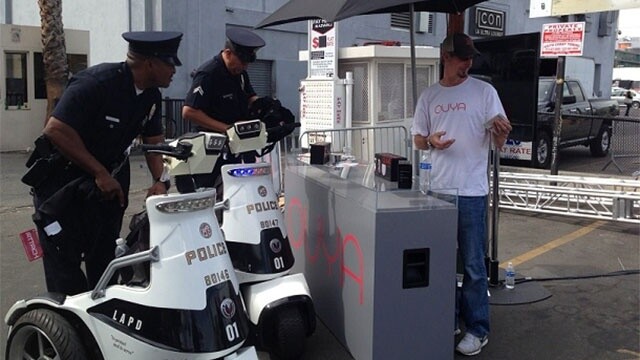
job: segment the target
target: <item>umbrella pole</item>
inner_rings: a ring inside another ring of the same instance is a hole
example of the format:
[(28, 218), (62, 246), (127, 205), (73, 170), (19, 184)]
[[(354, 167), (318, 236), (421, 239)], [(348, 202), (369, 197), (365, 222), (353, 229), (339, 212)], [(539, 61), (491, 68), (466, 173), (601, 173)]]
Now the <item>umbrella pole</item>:
[(463, 33), (464, 31), (464, 12), (461, 13), (449, 14), (448, 15), (448, 21), (447, 34), (450, 35), (454, 33)]
[[(413, 106), (414, 110), (417, 105), (418, 98), (417, 87), (417, 75), (416, 64), (415, 41), (414, 25), (415, 17), (415, 13), (414, 4), (412, 3), (410, 7), (410, 19), (409, 23), (410, 31), (410, 61), (411, 65), (412, 93)], [(419, 166), (418, 168), (419, 156), (419, 150), (414, 149), (413, 160), (413, 173), (418, 174)], [(407, 144), (407, 146), (411, 146), (411, 144)]]
[(415, 19), (415, 15), (414, 4), (412, 3), (410, 7), (410, 19), (409, 23), (410, 31), (410, 60), (411, 64), (412, 86), (412, 91), (413, 103), (414, 109), (417, 104), (417, 96), (418, 98), (417, 89), (417, 75), (416, 64), (415, 41), (414, 25)]

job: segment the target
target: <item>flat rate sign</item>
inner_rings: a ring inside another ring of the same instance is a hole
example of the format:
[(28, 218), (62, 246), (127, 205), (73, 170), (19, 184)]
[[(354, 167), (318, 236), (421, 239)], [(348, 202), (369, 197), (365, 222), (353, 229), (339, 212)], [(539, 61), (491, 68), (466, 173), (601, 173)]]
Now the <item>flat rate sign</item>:
[(334, 79), (337, 75), (337, 23), (331, 22), (327, 22), (323, 20), (311, 20), (309, 23), (309, 48), (308, 71), (308, 78), (321, 79)]
[(551, 23), (543, 25), (541, 40), (541, 57), (574, 56), (582, 56), (583, 52), (585, 27), (585, 22), (570, 22), (566, 23)]

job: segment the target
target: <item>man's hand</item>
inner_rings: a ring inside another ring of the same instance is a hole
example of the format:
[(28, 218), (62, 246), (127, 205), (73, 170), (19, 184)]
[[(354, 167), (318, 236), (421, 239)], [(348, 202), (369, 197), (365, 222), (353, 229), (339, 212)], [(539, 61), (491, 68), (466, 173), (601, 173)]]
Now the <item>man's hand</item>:
[(508, 119), (498, 115), (493, 118), (493, 125), (490, 130), (495, 134), (501, 136), (507, 136), (510, 132), (512, 129), (512, 127)]
[(96, 185), (101, 192), (104, 199), (108, 200), (117, 199), (121, 207), (125, 207), (125, 197), (123, 191), (119, 182), (109, 174), (105, 172), (105, 173), (100, 175), (95, 178)]
[(500, 115), (498, 115), (491, 119), (492, 125), (490, 130), (494, 136), (494, 144), (498, 147), (502, 147), (506, 141), (508, 136), (512, 129), (512, 127), (508, 119)]
[(437, 131), (427, 137), (427, 141), (429, 141), (431, 145), (431, 147), (435, 149), (442, 150), (447, 148), (451, 146), (455, 141), (455, 139), (443, 139), (443, 136), (447, 134), (446, 133), (445, 131)]
[(164, 182), (158, 181), (157, 181), (148, 189), (146, 198), (147, 197), (154, 195), (162, 195), (167, 194), (167, 187)]

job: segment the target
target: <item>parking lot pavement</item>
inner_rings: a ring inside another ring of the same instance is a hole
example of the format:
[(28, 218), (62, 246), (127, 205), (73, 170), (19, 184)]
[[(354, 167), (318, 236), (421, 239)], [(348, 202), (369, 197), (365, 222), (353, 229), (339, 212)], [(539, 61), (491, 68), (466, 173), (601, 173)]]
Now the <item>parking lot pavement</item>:
[[(569, 279), (539, 282), (552, 296), (540, 302), (516, 305), (491, 305), (492, 327), (489, 343), (475, 359), (507, 360), (572, 359), (625, 360), (640, 359), (640, 277), (636, 275), (610, 277), (580, 278), (589, 275), (601, 275), (621, 270), (640, 269), (640, 229), (637, 225), (507, 211), (500, 211), (498, 259), (503, 263), (511, 259), (518, 259), (516, 270), (519, 276), (528, 276), (534, 279), (565, 278)], [(30, 218), (33, 210), (27, 188), (19, 182), (27, 154), (3, 153), (0, 157), (0, 315), (4, 316), (13, 302), (44, 291), (41, 261), (28, 262), (18, 238), (20, 232), (33, 227)], [(334, 360), (351, 359), (349, 353), (319, 320), (317, 331), (307, 340), (307, 350), (303, 358), (308, 360), (329, 359)], [(141, 209), (146, 189), (150, 181), (143, 158), (138, 156), (132, 159), (132, 180), (131, 199), (125, 224), (130, 215)], [(4, 353), (7, 329), (4, 323), (0, 329), (0, 353)], [(407, 340), (407, 347), (414, 341), (420, 341), (420, 333)], [(260, 360), (269, 360), (268, 354), (259, 352)], [(454, 359), (462, 359), (462, 355), (455, 355)], [(431, 359), (426, 353), (422, 359)]]

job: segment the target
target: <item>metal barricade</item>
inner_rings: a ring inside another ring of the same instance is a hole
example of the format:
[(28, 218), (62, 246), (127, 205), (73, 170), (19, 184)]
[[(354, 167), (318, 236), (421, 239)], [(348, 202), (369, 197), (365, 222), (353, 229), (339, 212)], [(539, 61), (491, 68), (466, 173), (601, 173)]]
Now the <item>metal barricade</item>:
[(162, 119), (165, 130), (165, 138), (170, 139), (174, 139), (190, 131), (191, 124), (186, 120), (182, 118), (182, 108), (184, 104), (184, 99), (176, 99), (164, 98), (162, 101)]
[(612, 133), (610, 151), (610, 159), (602, 170), (605, 170), (608, 166), (612, 164), (617, 168), (620, 173), (631, 174), (640, 170), (640, 119), (627, 118), (615, 118), (612, 125)]
[(303, 132), (300, 136), (301, 149), (296, 149), (300, 152), (308, 151), (303, 147), (322, 142), (327, 142), (331, 144), (331, 152), (336, 155), (351, 155), (355, 157), (355, 160), (361, 163), (374, 163), (376, 153), (390, 153), (402, 156), (410, 160), (411, 141), (409, 137), (407, 129), (403, 126), (379, 126), (375, 127), (356, 127), (340, 129), (318, 130), (310, 130)]

